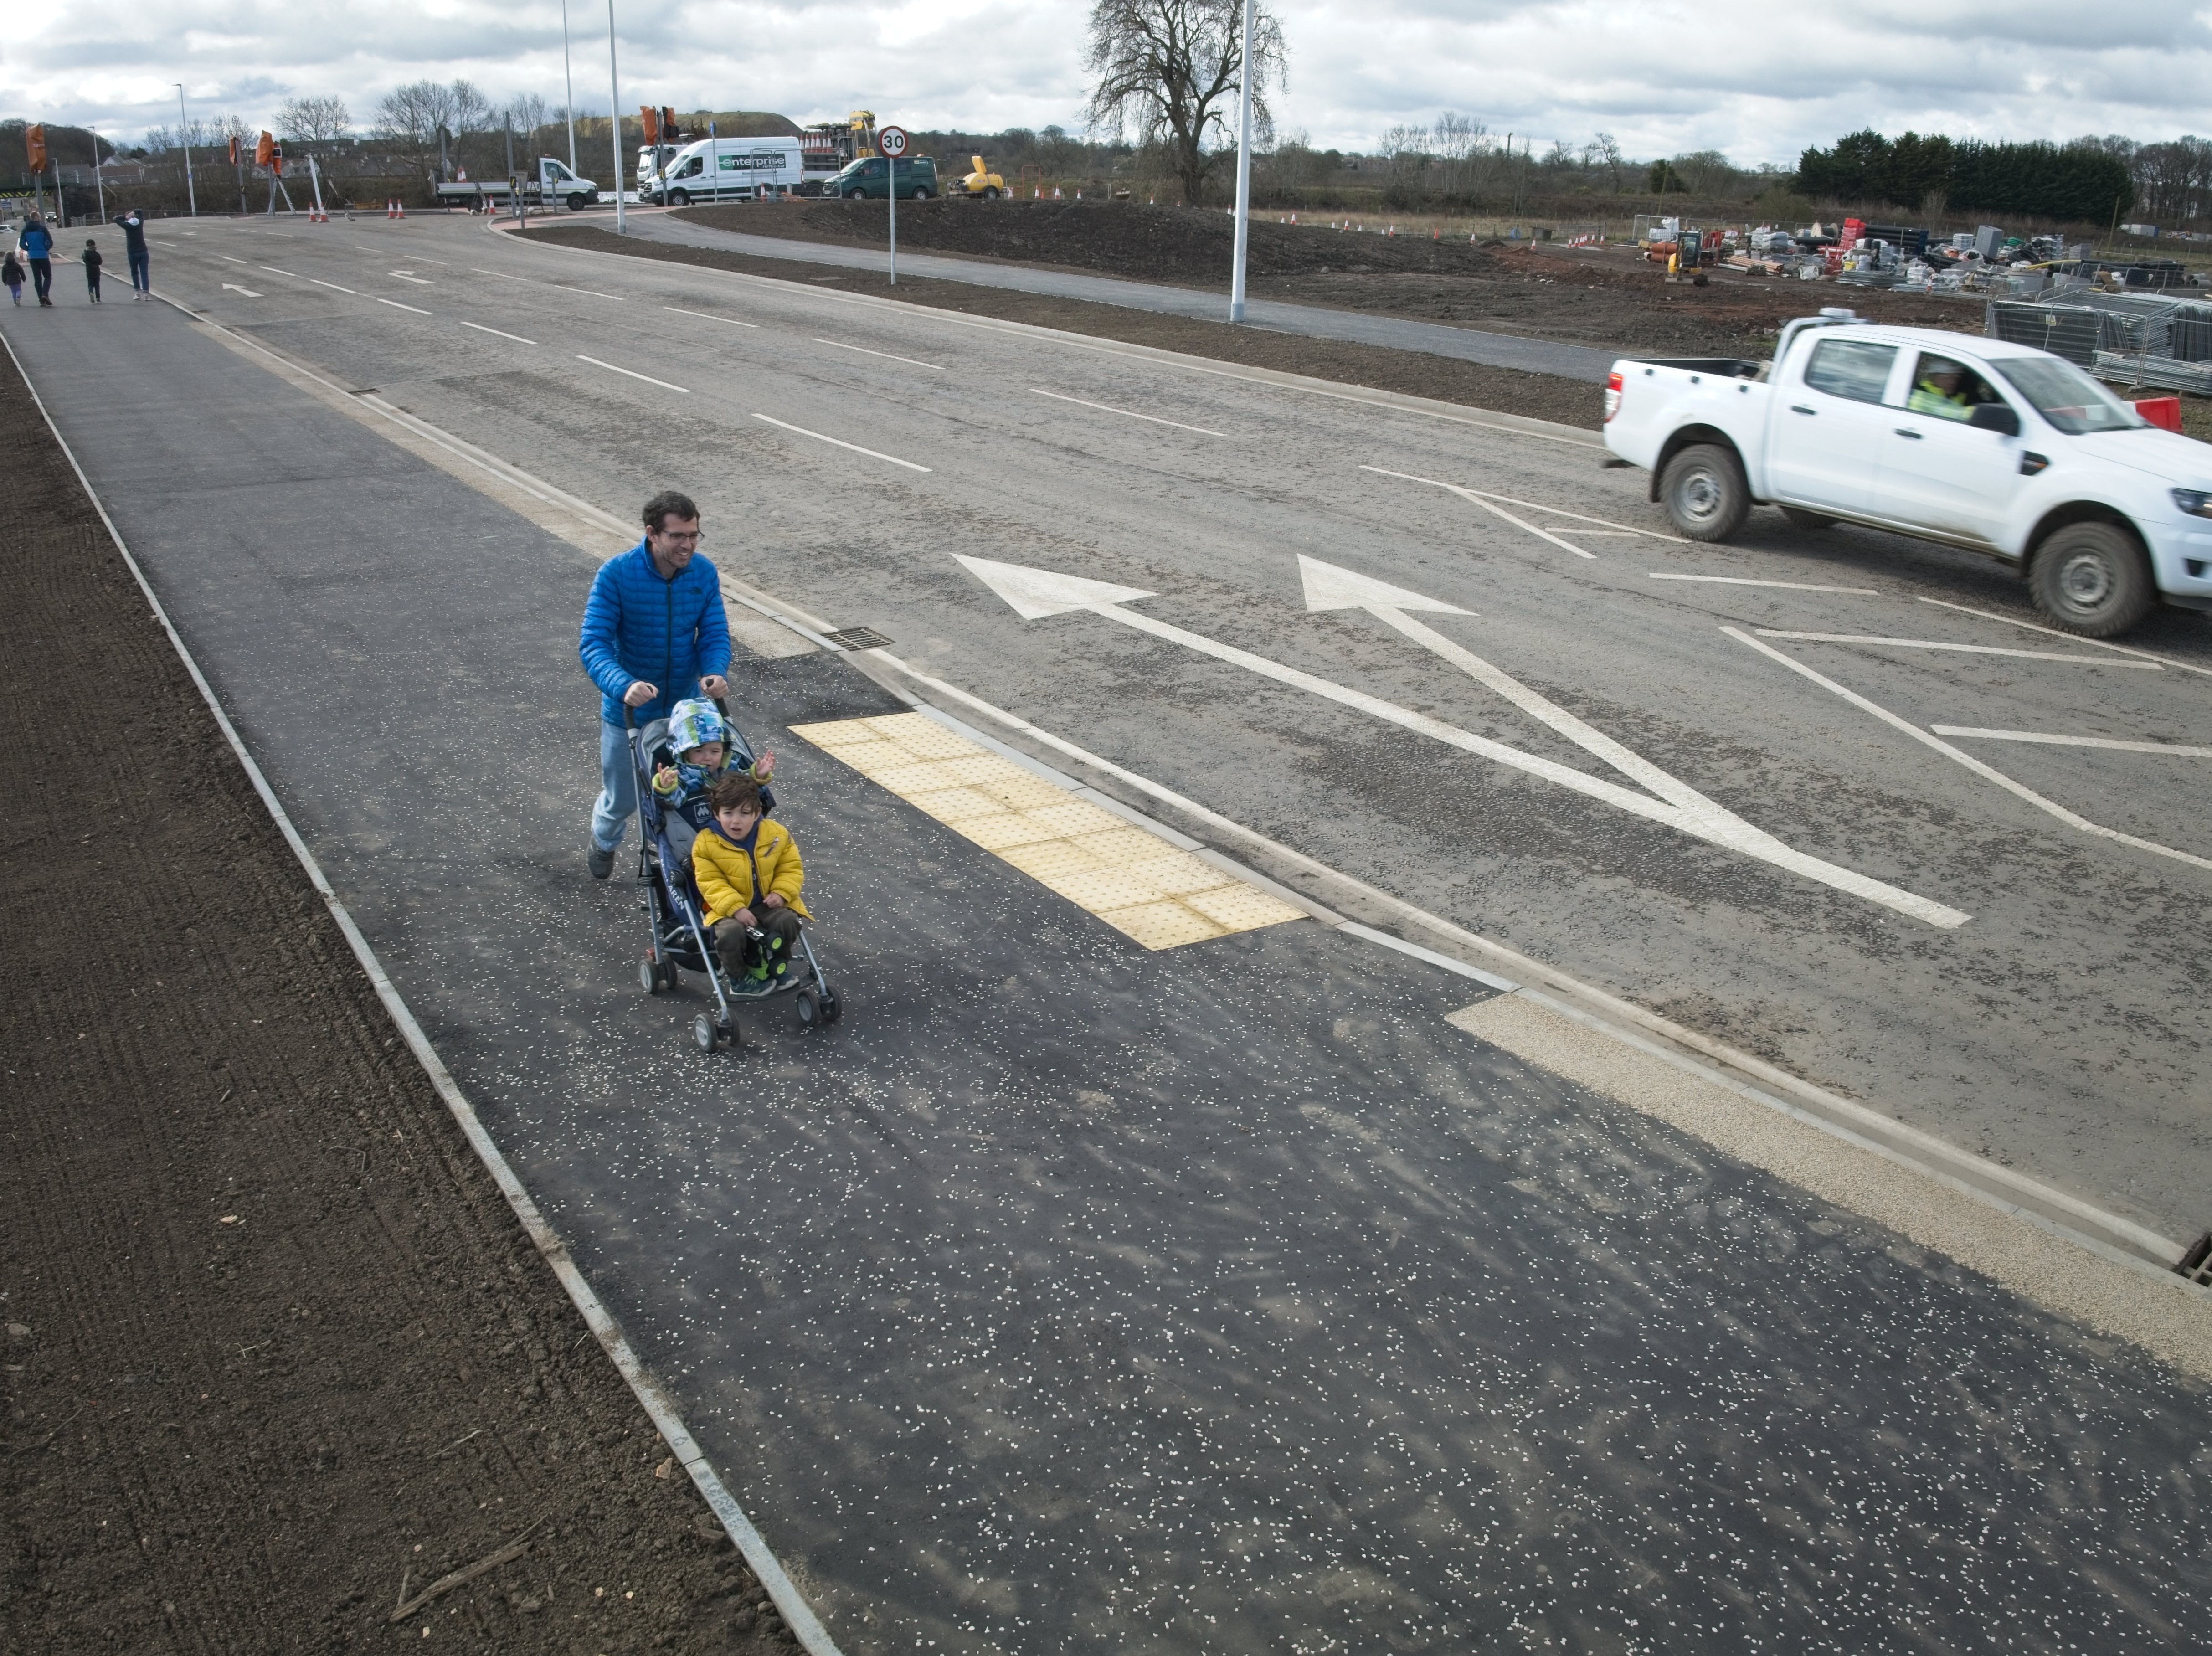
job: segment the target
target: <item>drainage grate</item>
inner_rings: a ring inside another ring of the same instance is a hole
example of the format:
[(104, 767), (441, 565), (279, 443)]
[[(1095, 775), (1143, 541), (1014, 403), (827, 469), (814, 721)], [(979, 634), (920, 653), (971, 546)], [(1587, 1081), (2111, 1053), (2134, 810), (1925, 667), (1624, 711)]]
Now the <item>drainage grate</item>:
[(2208, 1231), (2198, 1238), (2187, 1250), (2179, 1262), (2173, 1268), (2176, 1273), (2194, 1283), (2212, 1288), (2212, 1231)]
[(825, 637), (841, 648), (852, 651), (860, 651), (887, 646), (895, 642), (892, 639), (872, 628), (864, 626), (856, 626), (826, 634)]

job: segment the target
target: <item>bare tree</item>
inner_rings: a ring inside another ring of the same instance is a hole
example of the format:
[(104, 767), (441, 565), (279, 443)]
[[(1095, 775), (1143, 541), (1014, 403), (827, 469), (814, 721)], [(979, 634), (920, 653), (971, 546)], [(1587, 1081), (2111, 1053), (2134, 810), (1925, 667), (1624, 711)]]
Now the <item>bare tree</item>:
[(351, 119), (343, 100), (335, 96), (294, 97), (280, 106), (275, 117), (279, 129), (286, 137), (312, 148), (332, 143), (347, 136)]
[[(1164, 149), (1189, 203), (1196, 205), (1224, 144), (1234, 143), (1233, 118), (1243, 80), (1242, 7), (1238, 0), (1097, 0), (1091, 15), (1088, 66), (1097, 76), (1087, 109), (1092, 126), (1120, 136), (1134, 125), (1139, 143)], [(1285, 51), (1279, 23), (1262, 5), (1255, 13), (1252, 79), (1255, 142), (1273, 130), (1265, 91), (1283, 85)]]
[(378, 125), (382, 135), (419, 152), (436, 148), (441, 129), (453, 135), (482, 130), (490, 120), (490, 106), (482, 93), (467, 81), (458, 79), (447, 85), (424, 80), (398, 87), (379, 101), (377, 113)]
[(1622, 185), (1624, 158), (1617, 140), (1610, 133), (1599, 131), (1585, 147), (1584, 165), (1592, 173), (1602, 171), (1607, 176), (1613, 194), (1619, 194)]
[(1474, 163), (1479, 154), (1487, 148), (1487, 130), (1484, 124), (1453, 112), (1440, 114), (1432, 130), (1440, 167), (1442, 191), (1449, 196), (1462, 196), (1473, 193)]

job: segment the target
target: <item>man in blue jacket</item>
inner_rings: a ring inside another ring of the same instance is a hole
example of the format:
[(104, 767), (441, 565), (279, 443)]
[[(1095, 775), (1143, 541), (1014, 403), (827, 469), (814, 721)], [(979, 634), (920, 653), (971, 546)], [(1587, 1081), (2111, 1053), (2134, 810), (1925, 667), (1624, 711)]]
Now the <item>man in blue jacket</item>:
[(52, 235), (38, 214), (31, 213), (18, 238), (18, 246), (29, 266), (39, 306), (51, 307)]
[(712, 700), (726, 696), (730, 643), (718, 574), (710, 561), (696, 555), (700, 538), (698, 508), (686, 494), (664, 490), (643, 507), (645, 537), (639, 545), (603, 564), (594, 580), (584, 614), (579, 652), (583, 669), (602, 692), (600, 755), (603, 789), (593, 811), (587, 860), (593, 878), (606, 879), (637, 801), (624, 720), (625, 707), (637, 725), (666, 715), (675, 702), (697, 692)]

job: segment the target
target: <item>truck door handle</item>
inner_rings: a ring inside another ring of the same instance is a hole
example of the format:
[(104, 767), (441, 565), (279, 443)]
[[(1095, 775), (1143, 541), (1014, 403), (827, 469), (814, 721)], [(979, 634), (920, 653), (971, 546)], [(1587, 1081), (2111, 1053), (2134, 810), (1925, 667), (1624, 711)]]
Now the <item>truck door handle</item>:
[(1895, 434), (1915, 440), (1921, 440), (1923, 434), (1920, 432), (1912, 428), (1899, 428), (1895, 429)]
[(1791, 405), (1791, 411), (1801, 415), (1814, 416), (1816, 412), (1815, 409), (1804, 405)]

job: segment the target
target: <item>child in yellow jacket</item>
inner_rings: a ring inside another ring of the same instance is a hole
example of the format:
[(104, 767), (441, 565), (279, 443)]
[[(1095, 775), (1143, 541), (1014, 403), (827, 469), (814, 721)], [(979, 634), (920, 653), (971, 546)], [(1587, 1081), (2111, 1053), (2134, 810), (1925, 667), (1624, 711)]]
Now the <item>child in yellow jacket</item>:
[(706, 919), (721, 964), (739, 990), (766, 993), (787, 974), (792, 949), (807, 913), (803, 900), (804, 866), (794, 840), (781, 823), (763, 817), (759, 781), (744, 773), (726, 773), (711, 790), (712, 822), (695, 840), (692, 849), (693, 878), (707, 907)]

